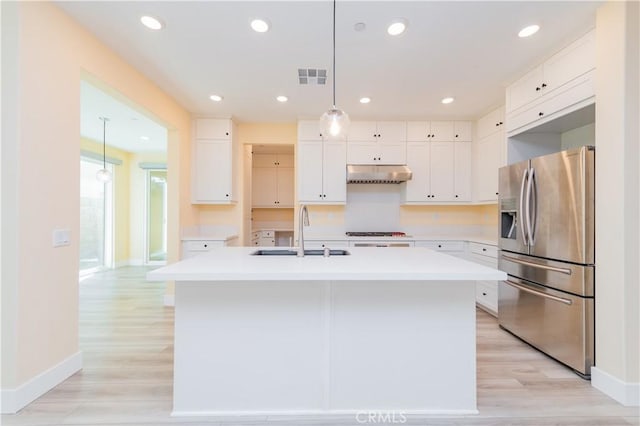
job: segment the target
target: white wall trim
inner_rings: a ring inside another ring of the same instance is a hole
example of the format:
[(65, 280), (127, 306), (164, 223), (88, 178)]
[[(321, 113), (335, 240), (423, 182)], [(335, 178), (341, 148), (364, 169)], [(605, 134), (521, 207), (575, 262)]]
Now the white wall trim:
[(175, 295), (171, 294), (165, 294), (164, 297), (164, 306), (175, 306)]
[(128, 264), (128, 265), (135, 266), (143, 266), (144, 264), (143, 259), (129, 259)]
[(82, 369), (82, 352), (79, 351), (56, 365), (34, 377), (16, 388), (12, 389), (0, 389), (1, 406), (0, 410), (2, 414), (14, 414), (59, 384), (78, 371)]
[(592, 386), (619, 402), (625, 406), (640, 406), (640, 383), (631, 383), (625, 382), (598, 368), (592, 366), (591, 371), (591, 382)]

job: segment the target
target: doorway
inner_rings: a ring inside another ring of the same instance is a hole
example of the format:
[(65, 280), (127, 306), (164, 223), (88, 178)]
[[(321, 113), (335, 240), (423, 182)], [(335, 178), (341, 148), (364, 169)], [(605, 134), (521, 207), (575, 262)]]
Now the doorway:
[[(112, 267), (113, 263), (113, 182), (100, 182), (96, 177), (97, 172), (103, 168), (103, 164), (91, 158), (81, 156), (80, 163), (80, 204), (79, 267), (81, 276), (89, 274)], [(113, 165), (108, 163), (104, 166), (113, 174)]]

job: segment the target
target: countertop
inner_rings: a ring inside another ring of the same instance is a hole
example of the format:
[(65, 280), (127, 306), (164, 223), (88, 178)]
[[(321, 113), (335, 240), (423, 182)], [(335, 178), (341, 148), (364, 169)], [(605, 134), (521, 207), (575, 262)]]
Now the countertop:
[(238, 238), (238, 235), (211, 234), (205, 234), (197, 235), (186, 235), (181, 237), (181, 241), (229, 241)]
[(257, 247), (225, 247), (213, 249), (199, 256), (187, 259), (152, 271), (147, 274), (147, 279), (153, 281), (173, 280), (178, 281), (298, 281), (302, 280), (315, 281), (376, 281), (481, 280), (506, 280), (506, 274), (500, 271), (425, 248), (349, 248), (350, 255), (325, 258), (321, 256), (307, 256), (300, 258), (293, 256), (251, 256)]
[(374, 241), (440, 241), (466, 241), (497, 246), (497, 238), (491, 238), (484, 236), (471, 236), (465, 235), (461, 236), (441, 235), (409, 235), (405, 237), (357, 237), (347, 236), (342, 234), (329, 235), (305, 235), (305, 241), (361, 241), (365, 240)]

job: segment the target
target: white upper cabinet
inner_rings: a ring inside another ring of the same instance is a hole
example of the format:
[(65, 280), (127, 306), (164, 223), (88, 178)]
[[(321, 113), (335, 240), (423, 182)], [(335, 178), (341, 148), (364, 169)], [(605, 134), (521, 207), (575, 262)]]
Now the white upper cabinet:
[[(346, 160), (347, 146), (344, 140), (322, 140), (318, 134), (315, 140), (309, 140), (299, 139), (297, 146), (297, 181), (298, 201), (307, 204), (346, 204)], [(314, 122), (300, 121), (298, 125), (298, 135), (304, 134), (304, 129), (301, 133), (301, 128), (310, 128)]]
[(551, 57), (542, 64), (522, 77), (507, 88), (506, 93), (507, 132), (512, 135), (543, 123), (583, 107), (594, 102), (595, 90), (594, 81), (595, 59), (595, 31), (591, 31)]
[(453, 140), (461, 142), (471, 142), (473, 139), (473, 126), (471, 121), (454, 121), (454, 129)]
[(409, 121), (407, 124), (407, 141), (411, 142), (426, 141), (454, 141), (454, 121)]
[(479, 119), (477, 123), (477, 140), (481, 139), (492, 134), (503, 130), (505, 117), (504, 116), (504, 107), (500, 107), (495, 109)]
[(237, 157), (237, 145), (234, 141), (233, 134), (233, 124), (231, 120), (221, 119), (195, 119), (194, 124), (193, 154), (192, 183), (191, 197), (194, 204), (229, 204), (235, 202), (237, 198), (237, 184), (233, 177), (235, 161)]
[(352, 122), (347, 137), (347, 162), (351, 164), (406, 164), (406, 122), (364, 122)]
[(405, 183), (404, 198), (405, 203), (417, 204), (463, 202), (471, 201), (471, 142), (407, 142), (407, 165), (412, 172), (412, 179)]
[(231, 120), (225, 119), (195, 119), (195, 139), (227, 139), (232, 137), (232, 124)]
[(553, 91), (595, 68), (595, 31), (591, 31), (554, 55), (542, 64), (522, 77), (506, 89), (506, 108), (507, 114), (528, 104), (540, 97)]

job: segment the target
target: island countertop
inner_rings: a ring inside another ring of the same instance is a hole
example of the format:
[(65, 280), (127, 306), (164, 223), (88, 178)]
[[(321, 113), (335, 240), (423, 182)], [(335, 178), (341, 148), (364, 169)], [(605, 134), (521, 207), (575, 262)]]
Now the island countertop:
[(225, 247), (213, 249), (199, 256), (181, 261), (147, 273), (147, 280), (158, 281), (170, 280), (181, 281), (320, 281), (326, 280), (339, 281), (429, 281), (434, 280), (447, 281), (503, 280), (507, 278), (504, 272), (425, 248), (394, 248), (360, 247), (348, 249), (349, 255), (325, 257), (321, 256), (254, 256), (250, 254), (257, 250), (269, 248), (245, 247)]

